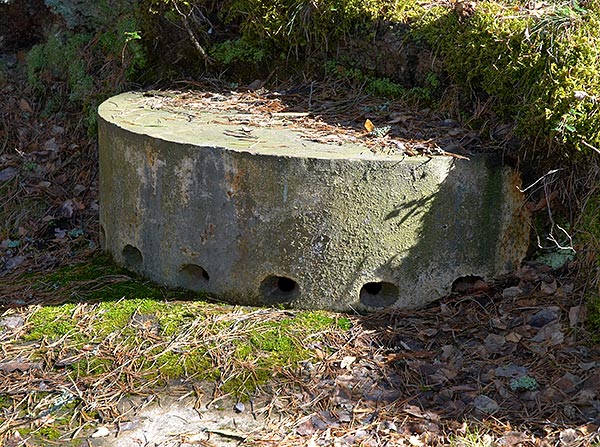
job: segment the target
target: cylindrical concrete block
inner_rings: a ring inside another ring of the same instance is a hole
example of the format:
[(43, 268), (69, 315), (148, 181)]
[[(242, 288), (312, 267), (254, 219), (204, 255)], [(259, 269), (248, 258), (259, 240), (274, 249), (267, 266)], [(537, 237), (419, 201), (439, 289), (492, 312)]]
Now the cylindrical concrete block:
[(508, 272), (520, 263), (527, 249), (529, 226), (522, 195), (518, 192), (519, 173), (500, 165), (494, 156), (480, 154), (467, 161), (448, 157), (405, 157), (400, 154), (374, 154), (360, 144), (327, 145), (301, 138), (300, 130), (268, 127), (243, 128), (228, 122), (227, 116), (208, 112), (193, 114), (154, 107), (144, 95), (128, 93), (107, 100), (99, 108), (100, 188), (100, 218), (105, 248), (117, 261), (162, 284), (206, 291), (230, 302), (255, 305), (279, 305), (347, 311), (422, 306), (449, 292), (454, 280), (465, 275), (489, 278)]

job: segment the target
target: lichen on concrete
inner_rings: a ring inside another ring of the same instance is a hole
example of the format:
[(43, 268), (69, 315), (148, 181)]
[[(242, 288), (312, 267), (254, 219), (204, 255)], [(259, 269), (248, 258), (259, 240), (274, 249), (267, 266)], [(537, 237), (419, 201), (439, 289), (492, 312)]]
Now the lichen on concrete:
[[(490, 278), (511, 271), (523, 258), (527, 248), (528, 218), (522, 211), (522, 198), (513, 190), (517, 173), (496, 163), (492, 155), (475, 155), (470, 161), (444, 157), (405, 157), (401, 154), (375, 154), (355, 142), (336, 146), (300, 139), (301, 129), (253, 128), (251, 140), (235, 136), (236, 124), (227, 124), (226, 117), (208, 113), (192, 121), (182, 114), (144, 106), (141, 95), (123, 94), (106, 101), (99, 109), (101, 222), (106, 237), (105, 248), (119, 261), (161, 283), (205, 291), (237, 303), (342, 310), (370, 310), (389, 306), (419, 307), (449, 292), (454, 279), (472, 275)], [(509, 238), (513, 242), (509, 250), (503, 244)]]

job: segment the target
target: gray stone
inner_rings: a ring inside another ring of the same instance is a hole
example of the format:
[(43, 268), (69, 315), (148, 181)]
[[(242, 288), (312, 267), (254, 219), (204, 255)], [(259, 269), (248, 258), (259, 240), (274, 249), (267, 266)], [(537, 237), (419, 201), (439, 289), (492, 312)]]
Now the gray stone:
[(152, 98), (128, 92), (105, 101), (99, 108), (100, 216), (103, 246), (118, 262), (161, 283), (209, 292), (231, 302), (253, 305), (283, 305), (301, 308), (321, 308), (343, 311), (422, 306), (450, 292), (453, 281), (462, 276), (489, 278), (512, 271), (523, 260), (528, 244), (529, 226), (522, 195), (518, 192), (519, 174), (498, 164), (492, 155), (476, 155), (469, 161), (446, 157), (405, 157), (401, 154), (375, 154), (359, 144), (328, 145), (309, 140), (310, 129), (262, 126), (247, 128), (229, 122), (227, 114), (199, 113), (153, 107)]

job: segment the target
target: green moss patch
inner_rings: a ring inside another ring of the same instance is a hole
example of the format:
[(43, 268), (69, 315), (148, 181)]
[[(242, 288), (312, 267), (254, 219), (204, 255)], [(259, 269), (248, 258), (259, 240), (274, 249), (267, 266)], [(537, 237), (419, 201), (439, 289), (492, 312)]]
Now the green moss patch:
[[(300, 362), (315, 359), (315, 348), (325, 334), (347, 331), (352, 325), (348, 318), (321, 311), (275, 311), (225, 306), (204, 301), (201, 295), (163, 288), (126, 275), (126, 271), (114, 265), (103, 255), (86, 263), (65, 267), (45, 276), (28, 278), (36, 287), (53, 289), (59, 293), (63, 290), (81, 290), (69, 297), (69, 302), (61, 305), (37, 306), (29, 309), (26, 325), (20, 337), (21, 342), (44, 342), (31, 352), (32, 358), (42, 359), (54, 370), (63, 371), (75, 381), (85, 377), (100, 379), (101, 375), (116, 374), (120, 379), (136, 383), (150, 380), (157, 384), (184, 377), (200, 380), (218, 380), (227, 386), (228, 392), (245, 393), (258, 387), (283, 368), (296, 368)], [(92, 286), (93, 291), (84, 292), (82, 285)], [(121, 282), (112, 282), (118, 276)]]

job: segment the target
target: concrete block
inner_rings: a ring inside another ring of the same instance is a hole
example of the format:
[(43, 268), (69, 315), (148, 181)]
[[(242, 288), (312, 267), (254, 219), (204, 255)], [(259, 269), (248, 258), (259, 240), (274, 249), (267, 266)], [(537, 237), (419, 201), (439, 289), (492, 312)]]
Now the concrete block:
[(450, 292), (453, 281), (464, 276), (477, 276), (487, 279), (512, 271), (525, 256), (529, 239), (529, 219), (517, 186), (520, 181), (518, 172), (502, 166), (494, 155), (480, 154), (467, 161), (448, 157), (405, 157), (400, 154), (375, 154), (359, 144), (327, 145), (302, 138), (302, 129), (257, 127), (248, 130), (228, 121), (226, 114), (202, 113), (191, 116), (184, 110), (154, 108), (142, 94), (126, 93), (107, 100), (99, 107), (100, 192), (101, 198), (100, 219), (104, 248), (114, 256), (115, 260), (159, 283), (208, 292), (229, 302), (251, 305), (274, 305), (342, 311), (366, 311), (390, 307), (414, 308), (425, 305)]

